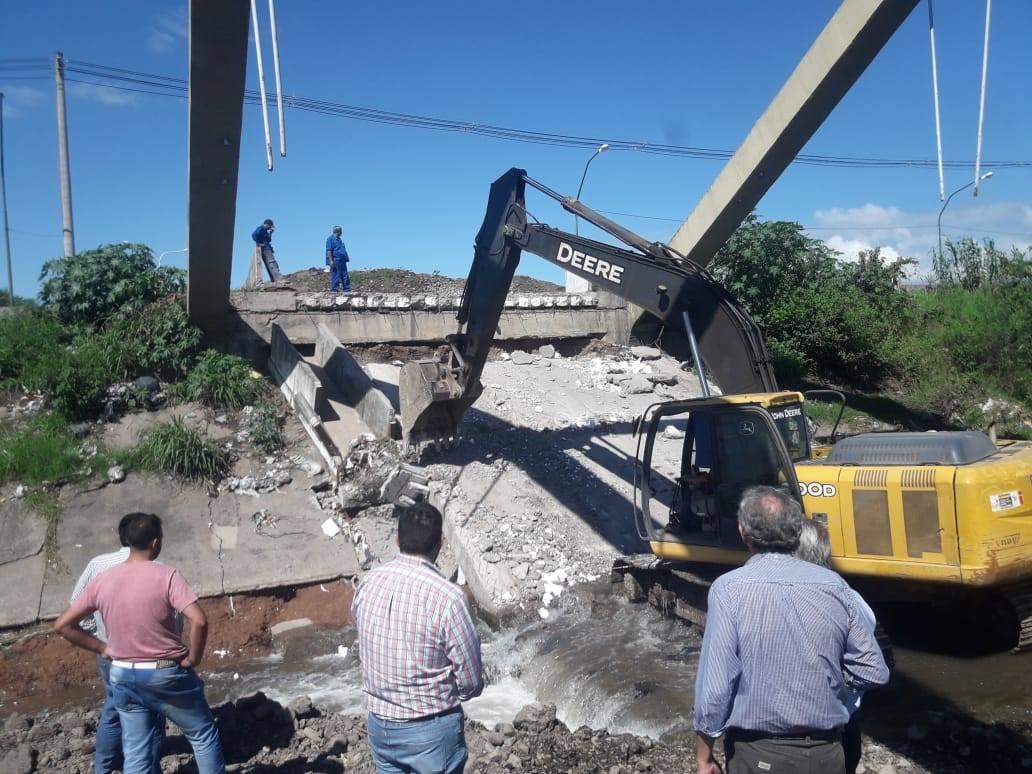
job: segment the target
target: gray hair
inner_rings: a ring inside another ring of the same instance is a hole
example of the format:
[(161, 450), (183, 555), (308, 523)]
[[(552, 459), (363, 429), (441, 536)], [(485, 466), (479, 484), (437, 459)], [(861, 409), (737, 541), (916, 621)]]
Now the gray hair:
[(830, 538), (826, 527), (810, 519), (803, 519), (799, 541), (799, 545), (795, 552), (796, 558), (827, 568), (831, 568), (831, 549)]
[(745, 490), (738, 511), (738, 524), (749, 547), (754, 553), (793, 553), (798, 547), (804, 518), (802, 509), (798, 502), (783, 491), (769, 486), (754, 486)]

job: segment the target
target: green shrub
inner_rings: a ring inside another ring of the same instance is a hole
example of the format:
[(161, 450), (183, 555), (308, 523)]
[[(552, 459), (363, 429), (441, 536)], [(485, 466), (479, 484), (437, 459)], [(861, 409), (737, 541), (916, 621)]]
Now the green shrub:
[(66, 324), (96, 328), (117, 314), (138, 310), (155, 301), (185, 289), (185, 272), (178, 269), (156, 266), (151, 250), (143, 244), (111, 244), (80, 253), (70, 258), (56, 258), (44, 264), (40, 277), (41, 283), (40, 302)]
[(207, 350), (201, 356), (197, 363), (183, 381), (173, 386), (172, 393), (181, 400), (194, 400), (215, 408), (239, 408), (256, 403), (266, 393), (266, 382), (255, 372), (247, 361), (238, 357)]
[(111, 321), (105, 331), (125, 344), (127, 356), (128, 372), (125, 378), (134, 378), (140, 375), (153, 375), (163, 379), (177, 379), (186, 373), (195, 360), (200, 347), (202, 336), (201, 331), (190, 323), (181, 296), (169, 296), (139, 309), (122, 313)]
[(286, 441), (282, 431), (282, 420), (276, 406), (270, 402), (262, 401), (256, 405), (248, 423), (247, 429), (256, 447), (265, 454), (274, 454), (282, 450), (286, 445)]
[(52, 315), (32, 310), (20, 310), (0, 318), (0, 383), (19, 387), (26, 390), (43, 389), (48, 385), (57, 363), (63, 357), (64, 349), (63, 344), (71, 338), (63, 325)]
[(797, 383), (807, 373), (835, 382), (847, 381), (874, 386), (897, 371), (886, 342), (893, 341), (912, 303), (902, 285), (909, 260), (884, 260), (877, 250), (863, 252), (856, 263), (841, 262), (826, 244), (806, 236), (800, 224), (778, 221), (760, 221), (752, 214), (717, 254), (711, 267), (714, 276), (736, 295), (764, 331), (777, 377), (789, 384)]
[(215, 480), (222, 478), (230, 469), (230, 457), (225, 451), (186, 426), (180, 417), (175, 417), (170, 422), (158, 423), (144, 433), (139, 444), (126, 457), (126, 462), (131, 466), (155, 472), (167, 473), (180, 478), (192, 480), (205, 478)]
[(78, 478), (105, 469), (111, 462), (107, 456), (99, 454), (85, 461), (78, 454), (80, 443), (68, 430), (63, 418), (52, 413), (42, 413), (21, 424), (8, 423), (0, 426), (0, 481), (15, 481), (35, 486), (44, 481), (53, 482)]

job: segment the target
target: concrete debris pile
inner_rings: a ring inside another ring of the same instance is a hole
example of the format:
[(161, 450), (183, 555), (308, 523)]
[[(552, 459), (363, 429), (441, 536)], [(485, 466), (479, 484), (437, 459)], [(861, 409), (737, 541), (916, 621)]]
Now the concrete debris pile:
[[(509, 723), (498, 723), (488, 727), (467, 718), (464, 733), (469, 754), (466, 771), (475, 774), (500, 774), (507, 772), (636, 774), (641, 771), (671, 774), (687, 771), (694, 756), (694, 739), (687, 735), (661, 742), (645, 737), (591, 729), (585, 726), (572, 730), (557, 720), (554, 704), (529, 704)], [(373, 774), (375, 768), (368, 744), (365, 717), (326, 712), (304, 695), (284, 706), (259, 692), (213, 708), (229, 771), (299, 774), (315, 771)], [(29, 716), (10, 714), (0, 732), (0, 771), (12, 774), (51, 772), (58, 774), (83, 774), (91, 770), (98, 711), (75, 711)], [(859, 772), (873, 774), (925, 774), (932, 771), (949, 774), (972, 770), (972, 765), (983, 771), (1020, 771), (1032, 768), (1032, 764), (1019, 747), (999, 743), (991, 728), (977, 724), (955, 741), (933, 735), (908, 745), (908, 756), (866, 739)], [(188, 744), (176, 727), (168, 724), (161, 769), (167, 774), (183, 774), (196, 770)]]
[(380, 494), (386, 484), (401, 463), (401, 453), (398, 442), (388, 439), (378, 439), (371, 433), (364, 433), (352, 441), (340, 468), (337, 492), (340, 505), (344, 510), (352, 512), (381, 503)]
[[(445, 499), (447, 516), (458, 532), (450, 542), (464, 554), (483, 588), (477, 596), (481, 603), (487, 602), (482, 595), (489, 594), (496, 611), (511, 609), (536, 610), (543, 619), (548, 617), (548, 608), (556, 603), (563, 594), (578, 583), (595, 581), (609, 571), (611, 559), (588, 550), (565, 528), (558, 514), (535, 510), (505, 512), (480, 502), (458, 485), (454, 485)], [(466, 466), (465, 475), (482, 479), (499, 476), (511, 464), (497, 458), (490, 466), (475, 460)], [(448, 474), (435, 467), (431, 471), (436, 481)]]

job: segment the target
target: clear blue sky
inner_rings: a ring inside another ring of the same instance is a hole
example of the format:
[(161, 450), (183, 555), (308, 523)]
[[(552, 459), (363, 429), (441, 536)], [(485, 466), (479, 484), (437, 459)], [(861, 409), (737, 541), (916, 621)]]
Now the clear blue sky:
[[(278, 3), (284, 93), (389, 110), (559, 133), (733, 149), (737, 146), (839, 4), (830, 0), (620, 3), (527, 1), (514, 5), (466, 2), (328, 3), (294, 0)], [(510, 166), (521, 166), (557, 190), (573, 194), (589, 152), (348, 120), (288, 110), (288, 156), (266, 172), (259, 108), (246, 106), (234, 259), (234, 285), (243, 281), (251, 251), (250, 232), (265, 216), (275, 218), (277, 255), (285, 271), (322, 264), (323, 241), (334, 223), (341, 223), (354, 268), (390, 266), (465, 275), (491, 181)], [(77, 249), (124, 240), (146, 242), (158, 253), (186, 246), (186, 101), (71, 84), (68, 105)], [(847, 254), (876, 243), (927, 262), (936, 234), (933, 225), (940, 204), (934, 170), (858, 170), (794, 165), (774, 186), (757, 208), (763, 217), (797, 220)], [(60, 49), (68, 59), (186, 78), (186, 2), (110, 2), (100, 4), (39, 1), (6, 4), (0, 34), (0, 58), (47, 57)], [(926, 5), (921, 4), (806, 148), (809, 153), (904, 158), (935, 157)], [(61, 253), (53, 79), (23, 80), (0, 68), (0, 89), (7, 93), (6, 130), (8, 191), (16, 293), (34, 295), (41, 262)], [(598, 209), (673, 219), (616, 218), (652, 239), (668, 239), (719, 171), (723, 163), (614, 151), (593, 162), (582, 199)], [(994, 5), (984, 150), (986, 160), (1032, 159), (1028, 75), (1032, 70), (1032, 2), (999, 0)], [(948, 159), (974, 159), (984, 6), (974, 0), (936, 0), (945, 154)], [(1001, 170), (974, 200), (967, 192), (955, 198), (943, 222), (1008, 245), (1032, 243), (1031, 168)], [(544, 221), (572, 230), (572, 219), (555, 206), (535, 199), (530, 208)], [(559, 271), (528, 255), (520, 271), (557, 280)], [(972, 179), (968, 170), (947, 172), (947, 192)], [(252, 47), (247, 85), (258, 87)], [(267, 36), (266, 3), (257, 3)]]

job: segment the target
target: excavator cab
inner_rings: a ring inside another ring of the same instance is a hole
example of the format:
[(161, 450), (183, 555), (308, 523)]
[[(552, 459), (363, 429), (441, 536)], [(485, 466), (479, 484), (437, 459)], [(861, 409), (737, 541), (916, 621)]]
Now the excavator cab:
[[(741, 563), (746, 553), (737, 528), (737, 509), (744, 489), (761, 484), (781, 488), (797, 499), (801, 498), (792, 458), (807, 454), (805, 419), (800, 404), (798, 416), (792, 404), (778, 409), (755, 402), (742, 402), (743, 395), (671, 402), (650, 406), (639, 422), (639, 443), (635, 481), (635, 512), (639, 534), (661, 558), (685, 561)], [(657, 463), (657, 443), (668, 463)], [(669, 446), (676, 442), (681, 446), (673, 455)], [(795, 441), (791, 450), (785, 437)]]

